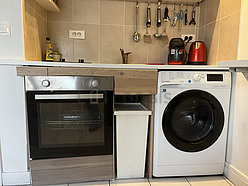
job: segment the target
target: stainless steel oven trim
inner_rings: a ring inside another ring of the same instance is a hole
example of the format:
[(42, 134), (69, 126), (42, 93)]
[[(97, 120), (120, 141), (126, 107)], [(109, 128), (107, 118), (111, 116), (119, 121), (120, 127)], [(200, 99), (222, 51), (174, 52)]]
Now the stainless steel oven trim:
[(27, 91), (113, 91), (114, 89), (114, 77), (112, 76), (25, 76), (26, 90)]
[(60, 100), (71, 99), (69, 100), (74, 99), (103, 99), (103, 94), (36, 94), (35, 96), (35, 100)]

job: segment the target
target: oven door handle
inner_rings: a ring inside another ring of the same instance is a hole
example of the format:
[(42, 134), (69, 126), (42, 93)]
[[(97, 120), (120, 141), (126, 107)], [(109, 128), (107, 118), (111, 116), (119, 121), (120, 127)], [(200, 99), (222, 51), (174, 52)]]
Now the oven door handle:
[(60, 100), (77, 99), (103, 99), (103, 94), (36, 94), (35, 96), (35, 100)]

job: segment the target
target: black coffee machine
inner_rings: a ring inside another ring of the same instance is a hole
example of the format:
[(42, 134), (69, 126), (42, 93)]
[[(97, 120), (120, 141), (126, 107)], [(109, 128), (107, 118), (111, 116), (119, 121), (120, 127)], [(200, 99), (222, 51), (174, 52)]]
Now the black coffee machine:
[(183, 39), (179, 38), (173, 38), (170, 40), (169, 47), (168, 64), (171, 65), (179, 65), (186, 64), (185, 55), (185, 45)]

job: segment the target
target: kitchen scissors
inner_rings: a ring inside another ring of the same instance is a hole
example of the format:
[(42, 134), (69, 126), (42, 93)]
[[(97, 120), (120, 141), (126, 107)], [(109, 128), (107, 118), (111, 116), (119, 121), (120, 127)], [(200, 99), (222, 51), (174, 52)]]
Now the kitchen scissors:
[(181, 31), (183, 16), (184, 18), (184, 13), (182, 9), (183, 9), (183, 4), (181, 4), (181, 8), (179, 12), (179, 13), (176, 14), (176, 15), (179, 20), (179, 25), (180, 23), (179, 27), (180, 25), (180, 29)]

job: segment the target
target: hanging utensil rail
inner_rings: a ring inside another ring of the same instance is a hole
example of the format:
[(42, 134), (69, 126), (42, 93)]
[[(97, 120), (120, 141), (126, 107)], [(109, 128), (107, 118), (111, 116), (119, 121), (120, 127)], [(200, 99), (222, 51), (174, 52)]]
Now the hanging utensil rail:
[[(188, 6), (192, 6), (196, 5), (194, 6), (199, 6), (199, 5), (201, 1), (201, 0), (198, 2), (189, 2), (173, 1), (169, 1), (163, 0), (165, 1), (160, 1), (160, 4), (166, 4), (170, 5), (168, 4), (175, 5), (188, 4)], [(147, 0), (124, 0), (127, 2), (134, 2), (143, 3), (147, 3)], [(158, 2), (158, 0), (153, 0), (155, 1), (150, 1), (150, 3), (157, 4)]]

